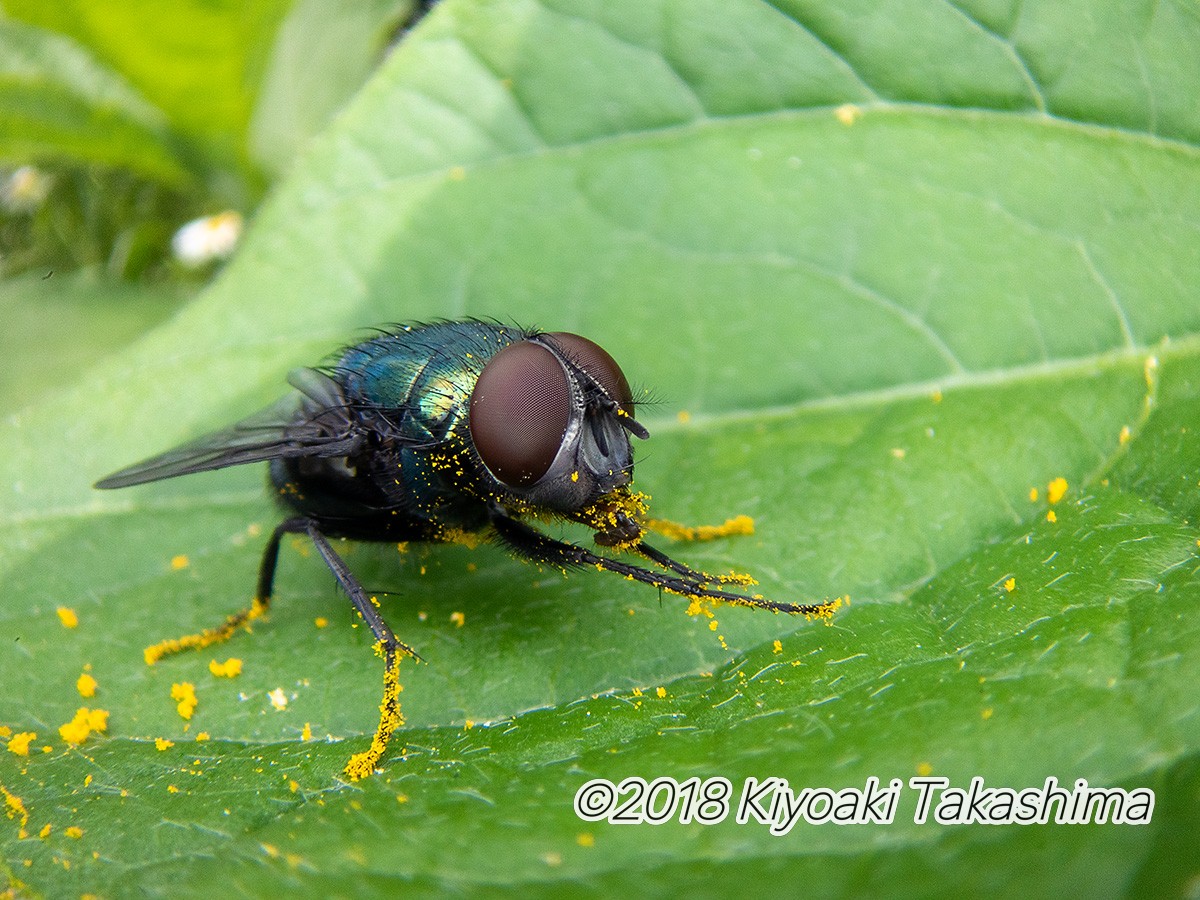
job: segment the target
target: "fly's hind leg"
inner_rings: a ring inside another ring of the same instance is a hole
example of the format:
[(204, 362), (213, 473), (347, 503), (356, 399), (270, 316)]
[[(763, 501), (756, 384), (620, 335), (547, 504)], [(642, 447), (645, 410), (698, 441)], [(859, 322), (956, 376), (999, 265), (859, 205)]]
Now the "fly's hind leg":
[(352, 780), (357, 780), (371, 773), (382, 757), (392, 733), (403, 723), (399, 701), (400, 686), (398, 674), (399, 660), (402, 653), (420, 661), (419, 654), (398, 639), (377, 610), (375, 599), (370, 597), (322, 532), (317, 522), (307, 517), (294, 517), (281, 522), (273, 531), (264, 550), (260, 565), (255, 597), (250, 607), (228, 617), (222, 625), (199, 633), (166, 640), (144, 649), (146, 663), (152, 665), (164, 656), (187, 650), (200, 649), (228, 639), (241, 627), (265, 615), (269, 608), (282, 538), (288, 534), (303, 534), (309, 537), (333, 575), (369, 628), (376, 640), (376, 650), (385, 661), (383, 700), (380, 707), (380, 720), (369, 749), (352, 757), (345, 768), (345, 774)]
[[(420, 656), (410, 647), (399, 640), (377, 610), (375, 597), (370, 597), (322, 532), (316, 522), (310, 519), (300, 519), (297, 530), (307, 534), (357, 611), (367, 624), (376, 640), (375, 651), (383, 657), (385, 665), (379, 722), (371, 744), (367, 750), (352, 756), (344, 768), (344, 774), (353, 782), (371, 774), (386, 751), (391, 736), (403, 723), (399, 700), (400, 686), (398, 671), (401, 653), (420, 662)], [(266, 583), (269, 588), (269, 574), (266, 567), (267, 559), (264, 555), (264, 565), (259, 587)]]
[(274, 529), (263, 552), (255, 596), (249, 607), (231, 615), (221, 625), (197, 633), (161, 641), (144, 649), (144, 658), (147, 665), (153, 665), (163, 657), (187, 650), (198, 650), (229, 639), (239, 628), (265, 616), (269, 608), (280, 543), (286, 533), (306, 533), (307, 519), (298, 517), (285, 520)]

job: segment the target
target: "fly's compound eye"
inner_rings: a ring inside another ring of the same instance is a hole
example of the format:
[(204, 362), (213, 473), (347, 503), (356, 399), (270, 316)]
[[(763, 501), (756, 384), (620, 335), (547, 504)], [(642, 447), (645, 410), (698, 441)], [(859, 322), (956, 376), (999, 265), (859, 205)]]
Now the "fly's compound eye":
[(541, 336), (548, 342), (560, 350), (564, 356), (595, 380), (626, 414), (632, 416), (634, 409), (632, 394), (629, 384), (620, 367), (609, 353), (592, 341), (579, 335), (565, 332), (553, 332)]
[(562, 365), (549, 349), (526, 341), (509, 345), (492, 357), (483, 368), (471, 395), (469, 421), (472, 438), (482, 460), (494, 476), (505, 484), (516, 487), (527, 487), (539, 481), (549, 469), (560, 449), (567, 429), (572, 402), (571, 388)]

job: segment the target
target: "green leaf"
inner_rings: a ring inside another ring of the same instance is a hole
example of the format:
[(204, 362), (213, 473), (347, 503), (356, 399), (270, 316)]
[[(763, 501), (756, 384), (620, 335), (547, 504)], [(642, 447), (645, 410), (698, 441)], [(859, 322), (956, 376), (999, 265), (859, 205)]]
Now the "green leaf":
[(328, 122), (330, 118), (361, 85), (379, 61), (398, 27), (410, 17), (415, 4), (410, 0), (374, 0), (368, 3), (343, 4), (329, 0), (296, 0), (278, 29), (250, 124), (249, 143), (257, 162), (275, 173), (286, 172), (301, 147)]
[[(0, 629), (12, 642), (0, 661), (0, 723), (39, 735), (29, 758), (2, 753), (0, 781), (28, 810), (27, 839), (3, 834), (8, 870), (33, 892), (208, 894), (214, 879), (241, 892), (347, 893), (735, 893), (759, 878), (825, 895), (1179, 895), (1195, 877), (1200, 748), (1197, 555), (1200, 455), (1190, 429), (1200, 396), (1200, 259), (1195, 47), (1200, 23), (1190, 4), (1026, 3), (1011, 11), (913, 0), (884, 8), (749, 2), (447, 2), (403, 44), (264, 208), (237, 259), (204, 298), (64, 391), (7, 417), (0, 447), (11, 490), (0, 501)], [(256, 471), (230, 470), (108, 495), (88, 490), (95, 477), (271, 401), (290, 366), (312, 362), (377, 322), (486, 315), (586, 333), (610, 351), (634, 381), (656, 391), (637, 473), (657, 515), (696, 523), (753, 515), (755, 536), (667, 549), (705, 570), (750, 570), (773, 599), (852, 598), (829, 628), (734, 607), (688, 619), (679, 601), (597, 573), (537, 572), (492, 547), (343, 546), (395, 630), (429, 661), (401, 667), (407, 722), (380, 774), (350, 788), (337, 778), (346, 758), (369, 741), (380, 693), (379, 663), (324, 568), (302, 543), (285, 544), (272, 618), (223, 646), (142, 666), (145, 644), (215, 624), (249, 600), (264, 532), (277, 520)], [(792, 785), (839, 788), (924, 774), (1024, 789), (1055, 779), (1157, 791), (1151, 826), (946, 826), (914, 823), (911, 791), (890, 826), (804, 825), (779, 838), (757, 824), (623, 826), (579, 821), (571, 798), (590, 777), (786, 777)], [(84, 703), (110, 710), (109, 736), (67, 750), (55, 731)], [(177, 682), (193, 682), (200, 704), (185, 724), (169, 693)], [(236, 655), (245, 665), (237, 680), (213, 678), (207, 663)], [(89, 663), (100, 692), (83, 702), (73, 684)], [(1059, 476), (1070, 486), (1051, 507), (1045, 486)], [(77, 610), (78, 628), (62, 627), (56, 606)]]
[[(0, 357), (7, 363), (0, 371), (0, 411), (7, 413), (32, 405), (38, 397), (76, 382), (79, 372), (134, 341), (142, 332), (166, 319), (179, 303), (183, 293), (176, 289), (148, 288), (114, 283), (89, 272), (63, 276), (51, 273), (46, 276), (28, 276), (0, 282), (0, 303), (5, 311), (5, 327), (0, 334)], [(54, 356), (55, 365), (45, 364), (49, 354)]]
[(191, 0), (111, 3), (83, 0), (49, 4), (28, 0), (6, 0), (5, 9), (14, 18), (69, 36), (129, 81), (160, 113), (191, 149), (189, 164), (239, 178), (246, 184), (213, 184), (230, 195), (227, 202), (246, 203), (235, 191), (256, 191), (258, 175), (249, 160), (245, 139), (258, 87), (262, 79), (273, 38), (289, 4), (284, 0), (248, 4)]
[(126, 167), (152, 178), (178, 183), (187, 176), (168, 135), (165, 120), (135, 89), (70, 39), (0, 17), (0, 160), (13, 163), (35, 160), (69, 161)]

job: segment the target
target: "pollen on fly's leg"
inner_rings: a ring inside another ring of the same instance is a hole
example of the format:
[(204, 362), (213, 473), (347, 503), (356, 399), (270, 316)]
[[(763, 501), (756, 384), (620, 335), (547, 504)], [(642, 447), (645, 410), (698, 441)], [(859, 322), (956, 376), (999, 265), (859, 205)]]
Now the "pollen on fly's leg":
[(362, 619), (366, 622), (376, 640), (374, 651), (384, 659), (383, 695), (380, 707), (380, 720), (368, 750), (352, 756), (343, 770), (350, 780), (356, 781), (372, 773), (385, 752), (391, 736), (404, 722), (399, 703), (400, 684), (398, 673), (400, 659), (404, 654), (420, 662), (421, 657), (409, 646), (399, 640), (377, 610), (375, 597), (370, 597), (312, 518), (294, 517), (281, 522), (274, 530), (264, 550), (260, 566), (255, 597), (250, 607), (228, 617), (222, 625), (194, 634), (166, 640), (144, 649), (146, 664), (152, 665), (164, 656), (187, 650), (197, 650), (228, 639), (240, 628), (264, 616), (269, 608), (281, 539), (288, 534), (307, 535)]
[(144, 658), (147, 665), (153, 665), (165, 656), (189, 650), (199, 650), (230, 639), (240, 627), (247, 626), (266, 615), (269, 609), (280, 544), (284, 535), (304, 532), (297, 524), (301, 519), (289, 519), (279, 524), (274, 530), (264, 550), (260, 565), (255, 596), (249, 607), (231, 615), (219, 626), (176, 638), (166, 639), (144, 649)]
[(722, 584), (727, 585), (753, 586), (758, 582), (749, 574), (734, 572), (721, 575), (711, 575), (682, 564), (645, 543), (642, 538), (646, 530), (650, 530), (677, 541), (705, 541), (733, 535), (749, 535), (754, 533), (753, 519), (745, 515), (735, 516), (719, 526), (689, 526), (648, 516), (648, 496), (625, 487), (618, 490), (582, 511), (579, 518), (595, 530), (594, 541), (598, 546), (637, 553), (661, 567), (696, 585)]

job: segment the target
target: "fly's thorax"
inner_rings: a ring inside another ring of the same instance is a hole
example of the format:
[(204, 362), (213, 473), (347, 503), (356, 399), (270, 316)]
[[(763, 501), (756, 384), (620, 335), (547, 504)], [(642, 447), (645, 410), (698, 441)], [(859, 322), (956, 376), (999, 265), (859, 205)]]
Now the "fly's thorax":
[(475, 384), (491, 358), (504, 347), (527, 336), (527, 331), (481, 322), (446, 322), (401, 329), (347, 349), (336, 368), (348, 400), (366, 416), (380, 433), (392, 433), (412, 445), (433, 445), (443, 441), (469, 440), (467, 429), (468, 406)]

